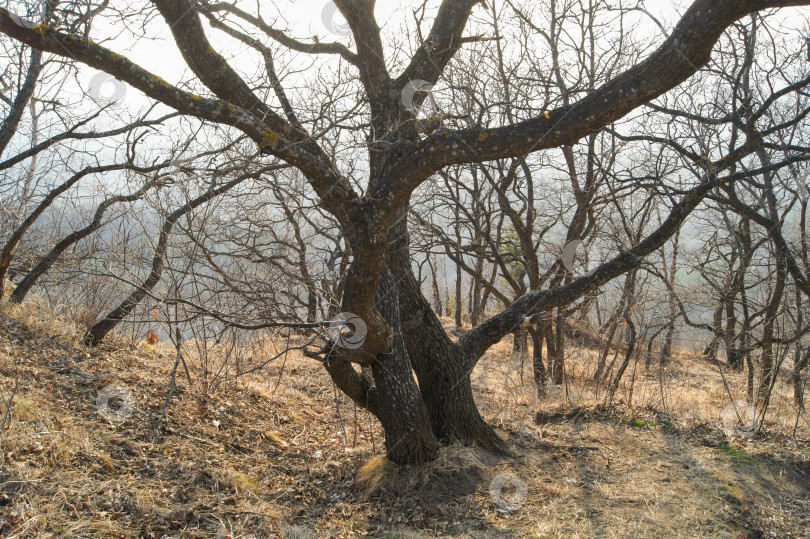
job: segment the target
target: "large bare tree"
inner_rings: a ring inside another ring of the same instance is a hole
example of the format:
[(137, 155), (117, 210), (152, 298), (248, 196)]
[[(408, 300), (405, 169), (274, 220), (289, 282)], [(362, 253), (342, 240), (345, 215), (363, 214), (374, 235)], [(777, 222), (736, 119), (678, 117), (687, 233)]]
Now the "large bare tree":
[[(696, 0), (661, 45), (640, 62), (597, 87), (581, 89), (566, 103), (507, 125), (483, 124), (456, 129), (427, 129), (417, 116), (427, 86), (436, 84), (465, 42), (480, 38), (464, 36), (479, 0), (444, 0), (434, 8), (435, 16), (405, 58), (384, 41), (372, 0), (337, 0), (335, 4), (347, 21), (353, 45), (297, 40), (266, 22), (267, 18), (229, 3), (214, 4), (184, 0), (152, 0), (203, 95), (194, 94), (82, 35), (47, 25), (31, 24), (0, 8), (0, 32), (42, 52), (70, 58), (111, 75), (181, 113), (226, 126), (247, 135), (261, 151), (299, 169), (318, 196), (320, 205), (337, 220), (351, 248), (352, 262), (345, 275), (340, 308), (362, 319), (366, 332), (361, 346), (348, 346), (338, 337), (310, 355), (320, 360), (338, 387), (377, 417), (385, 430), (388, 455), (396, 463), (418, 463), (435, 456), (439, 442), (460, 441), (498, 448), (503, 444), (481, 417), (473, 400), (469, 374), (486, 349), (514, 330), (528, 315), (565, 305), (640, 265), (642, 259), (662, 246), (711, 191), (750, 173), (729, 171), (725, 161), (705, 162), (703, 180), (681, 194), (663, 224), (586, 276), (568, 280), (551, 289), (530, 291), (453, 343), (434, 314), (413, 275), (408, 245), (407, 217), (410, 195), (429, 178), (449, 165), (515, 158), (546, 149), (571, 146), (688, 79), (709, 61), (713, 47), (728, 26), (754, 11), (807, 4), (804, 0)], [(359, 86), (357, 110), (364, 120), (359, 129), (365, 138), (365, 163), (348, 173), (341, 155), (324, 133), (345, 118), (338, 114), (327, 127), (311, 119), (311, 110), (295, 106), (274, 66), (280, 49), (335, 57), (340, 77), (351, 69), (350, 83)], [(261, 77), (240, 72), (238, 62), (225, 60), (209, 38), (215, 28), (252, 49), (265, 66)], [(810, 285), (789, 256), (786, 265), (800, 289), (810, 296)], [(738, 150), (752, 155), (757, 145), (753, 143)], [(261, 88), (272, 88), (272, 97)]]

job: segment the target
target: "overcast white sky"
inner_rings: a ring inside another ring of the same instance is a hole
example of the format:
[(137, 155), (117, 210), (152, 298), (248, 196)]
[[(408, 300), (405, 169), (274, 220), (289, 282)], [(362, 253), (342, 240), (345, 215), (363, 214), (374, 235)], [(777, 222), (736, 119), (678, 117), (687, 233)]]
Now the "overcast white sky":
[[(277, 28), (286, 30), (294, 37), (306, 41), (316, 37), (324, 41), (339, 41), (349, 44), (350, 40), (345, 23), (332, 2), (321, 0), (277, 0), (261, 4), (262, 16)], [(95, 27), (94, 38), (108, 47), (124, 54), (137, 63), (173, 83), (189, 78), (188, 70), (166, 30), (164, 41), (146, 42), (140, 39), (133, 47), (132, 36), (118, 28), (100, 21)], [(404, 21), (413, 22), (413, 10), (420, 5), (419, 1), (400, 2), (391, 0), (381, 0), (376, 3), (375, 15), (385, 37), (386, 32), (400, 32)], [(677, 21), (679, 16), (692, 2), (688, 0), (645, 0), (644, 5), (649, 13), (660, 21), (669, 31)], [(216, 32), (211, 32), (210, 36), (219, 52), (229, 59), (239, 58), (245, 49), (243, 45), (230, 39), (226, 41), (219, 39)], [(644, 26), (648, 27), (651, 33), (660, 34), (657, 26), (645, 16), (638, 14)], [(129, 89), (127, 99), (134, 99), (139, 103), (146, 100)], [(90, 70), (82, 75), (88, 83), (97, 72)], [(113, 91), (112, 84), (104, 86), (102, 95), (111, 95)], [(241, 6), (250, 12), (254, 12), (254, 6), (247, 3)], [(490, 0), (502, 7), (505, 0)], [(430, 3), (434, 10), (439, 1)], [(623, 0), (624, 5), (630, 4), (629, 0)]]
[[(314, 36), (324, 41), (350, 42), (344, 20), (336, 10), (332, 2), (321, 0), (302, 0), (298, 1), (278, 0), (262, 6), (262, 15), (277, 28), (286, 28), (290, 35), (304, 41), (310, 41)], [(104, 43), (107, 47), (124, 54), (137, 63), (173, 83), (178, 82), (182, 74), (187, 74), (188, 70), (179, 53), (172, 45), (168, 33), (164, 42), (139, 42), (133, 46), (131, 36), (117, 28), (100, 21), (95, 27), (95, 40)], [(413, 22), (413, 11), (421, 2), (399, 2), (391, 0), (381, 0), (376, 3), (375, 17), (383, 31), (398, 31), (405, 20)], [(678, 11), (683, 11), (684, 1), (646, 0), (646, 9), (669, 29), (677, 20)], [(220, 42), (215, 33), (211, 32), (211, 37), (220, 52), (227, 58), (238, 57), (244, 46), (231, 40)], [(113, 92), (112, 84), (104, 87), (102, 95), (110, 96)], [(91, 79), (96, 72), (88, 69), (86, 79)], [(650, 31), (657, 31), (656, 27), (650, 22)], [(499, 0), (497, 4), (502, 5), (504, 0)], [(243, 8), (252, 12), (248, 5)], [(128, 94), (127, 99), (135, 97)]]

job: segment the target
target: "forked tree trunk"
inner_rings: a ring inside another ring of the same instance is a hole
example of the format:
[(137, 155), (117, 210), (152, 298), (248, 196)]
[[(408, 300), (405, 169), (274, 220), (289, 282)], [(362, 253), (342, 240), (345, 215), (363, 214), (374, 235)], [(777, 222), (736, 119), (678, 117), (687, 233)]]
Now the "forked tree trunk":
[(467, 361), (462, 355), (460, 347), (450, 340), (420, 290), (409, 266), (391, 263), (399, 291), (399, 302), (403, 339), (419, 383), (419, 389), (430, 416), (433, 432), (438, 439), (446, 443), (459, 442), (469, 444), (473, 443), (492, 450), (503, 450), (503, 443), (481, 417), (473, 397), (471, 382), (471, 369), (466, 368)]
[(429, 415), (433, 432), (438, 439), (445, 443), (459, 442), (467, 444), (476, 444), (491, 450), (503, 451), (506, 447), (487, 423), (482, 418), (475, 403), (472, 392), (470, 360), (463, 357), (461, 348), (450, 339), (421, 291), (421, 287), (411, 271), (406, 220), (399, 218), (388, 236), (395, 239), (389, 244), (388, 266), (398, 290), (401, 327), (403, 340), (419, 383), (419, 389)]

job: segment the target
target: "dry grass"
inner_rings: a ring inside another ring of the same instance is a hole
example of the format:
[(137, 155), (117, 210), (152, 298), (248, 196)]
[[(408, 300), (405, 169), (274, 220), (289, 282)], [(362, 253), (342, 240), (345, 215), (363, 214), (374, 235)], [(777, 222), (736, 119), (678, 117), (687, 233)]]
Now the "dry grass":
[[(318, 364), (292, 353), (274, 362), (262, 373), (222, 383), (212, 395), (200, 379), (200, 358), (189, 352), (192, 384), (178, 376), (178, 390), (156, 432), (174, 357), (169, 347), (114, 341), (93, 351), (80, 346), (77, 326), (35, 302), (0, 316), (0, 399), (9, 419), (0, 439), (0, 534), (17, 537), (358, 537), (743, 537), (774, 533), (781, 537), (807, 537), (810, 524), (810, 446), (805, 422), (792, 434), (795, 414), (776, 405), (762, 436), (751, 439), (730, 438), (719, 426), (719, 413), (728, 400), (716, 367), (684, 353), (665, 372), (636, 372), (631, 402), (629, 385), (621, 389), (622, 404), (607, 410), (597, 402), (587, 350), (570, 350), (568, 385), (539, 401), (530, 381), (529, 366), (512, 357), (508, 339), (491, 350), (474, 372), (476, 397), (487, 420), (496, 425), (516, 456), (501, 459), (470, 447), (445, 447), (436, 461), (413, 468), (394, 467), (382, 456), (383, 438), (377, 423), (338, 394)], [(119, 424), (110, 423), (98, 411), (96, 399), (101, 389), (112, 384), (128, 388), (135, 402), (130, 416)], [(520, 503), (508, 511), (489, 490), (504, 473), (517, 480), (504, 488), (503, 497)], [(242, 367), (274, 353), (269, 343), (242, 354)], [(741, 397), (744, 379), (726, 373), (734, 398)], [(519, 499), (519, 482), (526, 486), (526, 499)]]
[[(747, 373), (736, 373), (719, 363), (702, 359), (694, 350), (680, 349), (671, 363), (663, 368), (655, 363), (648, 371), (642, 363), (629, 366), (614, 399), (630, 411), (655, 411), (664, 416), (671, 416), (697, 423), (708, 421), (721, 425), (723, 412), (732, 401), (746, 401)], [(515, 420), (531, 423), (537, 410), (562, 406), (594, 406), (605, 402), (606, 388), (595, 385), (596, 352), (567, 344), (565, 384), (551, 387), (545, 397), (540, 398), (532, 381), (531, 359), (513, 358), (511, 338), (507, 338), (493, 347), (477, 365), (472, 375), (479, 401), (495, 421), (514, 424)], [(806, 439), (810, 438), (810, 415), (800, 412), (793, 403), (793, 390), (784, 368), (775, 387), (765, 422), (768, 431), (772, 434), (778, 433), (784, 437)]]

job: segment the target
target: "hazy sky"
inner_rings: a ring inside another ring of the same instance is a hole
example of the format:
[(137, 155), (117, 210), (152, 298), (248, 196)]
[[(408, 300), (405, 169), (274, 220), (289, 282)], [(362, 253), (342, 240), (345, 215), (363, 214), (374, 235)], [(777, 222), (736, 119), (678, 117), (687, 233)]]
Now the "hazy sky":
[[(345, 21), (340, 15), (332, 2), (322, 0), (278, 1), (263, 4), (262, 15), (277, 28), (284, 29), (292, 36), (303, 41), (309, 41), (314, 37), (324, 41), (338, 41), (349, 44), (350, 40)], [(165, 36), (162, 40), (152, 41), (139, 40), (135, 44), (130, 34), (102, 19), (95, 26), (93, 38), (114, 51), (122, 53), (135, 62), (172, 83), (189, 78), (189, 71), (167, 32), (156, 29), (149, 32)], [(381, 0), (376, 3), (375, 15), (384, 35), (388, 32), (399, 32), (405, 20), (412, 24), (414, 10), (421, 2), (399, 2), (391, 0)], [(646, 0), (645, 5), (650, 14), (658, 18), (668, 30), (677, 20), (678, 10), (685, 2), (658, 0)], [(238, 66), (240, 56), (247, 58), (252, 55), (243, 54), (245, 46), (231, 39), (223, 40), (217, 32), (211, 32), (210, 37), (215, 46), (222, 55)], [(147, 100), (134, 89), (120, 87), (116, 89), (112, 80), (95, 90), (104, 98), (126, 92), (126, 100), (131, 106), (137, 103), (137, 108), (147, 105)], [(100, 76), (96, 70), (82, 68), (81, 80), (86, 88), (98, 82)], [(660, 33), (652, 22), (647, 21), (651, 32)], [(252, 7), (245, 4), (244, 8), (253, 13)], [(504, 4), (503, 0), (496, 0), (501, 8)], [(639, 14), (642, 20), (648, 19)], [(432, 6), (439, 6), (437, 1)]]

